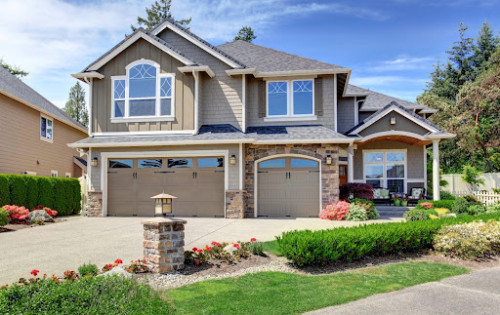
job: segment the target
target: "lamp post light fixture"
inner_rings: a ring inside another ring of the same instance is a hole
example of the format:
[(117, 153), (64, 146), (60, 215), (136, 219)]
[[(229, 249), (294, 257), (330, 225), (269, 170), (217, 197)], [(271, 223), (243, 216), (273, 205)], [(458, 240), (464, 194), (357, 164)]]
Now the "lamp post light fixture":
[(173, 199), (177, 198), (177, 197), (167, 194), (163, 192), (163, 193), (159, 194), (150, 198), (155, 199), (156, 203), (155, 204), (155, 217), (159, 217), (161, 216), (165, 217), (169, 216), (173, 216), (172, 207), (172, 203)]
[(236, 155), (232, 154), (234, 155), (231, 155), (229, 161), (231, 165), (236, 165)]
[(91, 160), (91, 166), (93, 167), (97, 167), (98, 165), (98, 159), (97, 157), (93, 157)]
[(331, 165), (332, 163), (332, 159), (331, 155), (327, 155), (326, 159), (326, 163), (327, 165)]

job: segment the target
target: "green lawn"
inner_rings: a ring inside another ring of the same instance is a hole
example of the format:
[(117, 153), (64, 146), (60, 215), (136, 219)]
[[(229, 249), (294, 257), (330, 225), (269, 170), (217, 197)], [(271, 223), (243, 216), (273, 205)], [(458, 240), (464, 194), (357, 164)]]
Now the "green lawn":
[(272, 241), (262, 242), (264, 251), (270, 252), (271, 253), (277, 256), (282, 256), (279, 246), (276, 240), (274, 240)]
[(248, 274), (238, 278), (230, 278), (200, 282), (168, 291), (168, 298), (172, 300), (177, 312), (182, 313), (195, 314), (294, 314), (314, 310), (329, 306), (345, 303), (379, 293), (388, 292), (423, 283), (434, 281), (468, 272), (467, 269), (446, 264), (419, 262), (408, 262), (355, 270), (331, 275), (319, 276), (311, 276), (274, 272), (264, 272), (252, 274)]

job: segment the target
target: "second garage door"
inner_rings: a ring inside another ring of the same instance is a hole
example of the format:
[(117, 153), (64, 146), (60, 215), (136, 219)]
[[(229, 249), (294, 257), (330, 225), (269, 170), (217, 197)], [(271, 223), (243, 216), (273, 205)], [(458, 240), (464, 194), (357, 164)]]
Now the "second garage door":
[(211, 217), (224, 216), (224, 159), (219, 157), (202, 157), (190, 158), (122, 159), (110, 159), (108, 169), (108, 215), (123, 216), (152, 216), (154, 212), (154, 200), (149, 197), (164, 191), (178, 198), (174, 200), (173, 211), (175, 216), (202, 216)]

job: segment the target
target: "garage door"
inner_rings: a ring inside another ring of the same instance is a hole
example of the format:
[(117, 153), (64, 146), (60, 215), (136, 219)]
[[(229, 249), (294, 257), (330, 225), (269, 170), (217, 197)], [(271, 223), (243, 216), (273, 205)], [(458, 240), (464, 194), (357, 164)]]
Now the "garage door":
[(295, 157), (283, 157), (260, 162), (258, 165), (258, 216), (269, 216), (282, 217), (286, 216), (295, 217), (317, 217), (319, 213), (319, 163), (313, 160)]
[(217, 157), (202, 157), (194, 158), (187, 158), (121, 159), (110, 159), (108, 169), (108, 215), (123, 216), (152, 216), (154, 212), (154, 201), (151, 196), (164, 192), (176, 196), (173, 205), (174, 216), (224, 216), (224, 159)]

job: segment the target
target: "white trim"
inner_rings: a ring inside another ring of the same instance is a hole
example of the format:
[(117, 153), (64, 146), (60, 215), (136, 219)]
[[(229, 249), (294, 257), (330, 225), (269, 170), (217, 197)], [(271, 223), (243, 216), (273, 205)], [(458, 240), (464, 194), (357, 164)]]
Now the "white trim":
[(241, 143), (239, 143), (239, 179), (240, 177), (239, 186), (239, 190), (243, 190), (244, 188), (244, 184), (245, 180), (244, 175), (244, 161), (243, 156), (244, 158), (243, 149), (243, 144)]
[(267, 160), (283, 157), (297, 157), (305, 159), (313, 160), (318, 162), (319, 176), (319, 204), (318, 215), (322, 210), (322, 160), (317, 158), (306, 155), (297, 154), (293, 154), (277, 154), (265, 157), (254, 161), (254, 217), (257, 218), (258, 216), (258, 163)]
[(348, 159), (347, 163), (348, 167), (348, 171), (347, 169), (348, 174), (348, 178), (347, 182), (353, 182), (354, 180), (354, 147), (353, 145), (349, 145), (348, 149), (347, 147)]
[(423, 178), (408, 178), (406, 179), (407, 183), (423, 182), (426, 180)]
[(156, 28), (151, 31), (152, 34), (156, 36), (160, 33), (166, 28), (168, 28), (189, 41), (213, 56), (217, 58), (234, 68), (239, 68), (243, 66), (233, 61), (222, 54), (218, 52), (211, 47), (186, 32), (170, 22), (166, 20), (160, 25)]
[(413, 138), (424, 141), (430, 140), (425, 136), (419, 135), (415, 133), (403, 131), (384, 131), (386, 132), (381, 132), (369, 135), (369, 136), (361, 138), (357, 138), (356, 141), (359, 142), (364, 142), (375, 138), (389, 136), (405, 136)]
[(439, 140), (433, 140), (432, 144), (433, 158), (433, 200), (440, 200), (440, 175), (439, 154)]
[(396, 112), (415, 123), (431, 132), (440, 132), (437, 129), (423, 122), (407, 112), (394, 105), (389, 107), (385, 110), (373, 117), (368, 121), (354, 130), (349, 133), (352, 134), (356, 134), (370, 126), (374, 123), (378, 121), (383, 117), (387, 115), (392, 111)]
[(51, 170), (51, 177), (58, 177), (58, 170)]
[[(39, 129), (39, 135), (40, 139), (46, 142), (53, 143), (54, 141), (54, 119), (50, 116), (45, 115), (41, 113), (40, 112), (40, 117), (39, 122), (40, 120)], [(46, 135), (44, 138), (41, 133), (42, 131), (42, 118), (45, 118), (46, 123), (45, 130)], [(51, 139), (47, 138), (48, 130), (48, 124), (49, 120), (51, 123)]]
[(194, 135), (196, 132), (196, 130), (168, 130), (164, 131), (134, 131), (112, 132), (95, 132), (93, 135), (98, 137), (103, 136), (112, 136), (133, 135)]
[(215, 76), (215, 74), (208, 65), (201, 65), (199, 66), (185, 66), (176, 68), (181, 72), (183, 73), (196, 72), (205, 72), (212, 78), (216, 77)]
[(87, 79), (91, 78), (90, 79), (96, 78), (97, 79), (102, 79), (106, 77), (102, 74), (96, 71), (90, 71), (88, 72), (83, 72), (72, 74), (70, 75), (73, 77), (77, 79), (82, 79), (86, 82), (87, 82), (88, 84)]
[(357, 96), (355, 96), (354, 99), (354, 125), (358, 125), (359, 123), (359, 106), (357, 98)]
[(245, 134), (246, 130), (246, 75), (244, 74), (242, 74), (242, 125), (242, 130)]
[(110, 121), (112, 123), (126, 123), (145, 122), (154, 122), (171, 121), (175, 121), (175, 117), (159, 116), (143, 116), (139, 117), (119, 118), (111, 118)]
[(353, 139), (343, 138), (333, 138), (329, 139), (297, 139), (275, 140), (256, 140), (250, 141), (250, 143), (257, 144), (302, 144), (323, 143), (333, 143), (337, 144), (346, 143), (350, 144), (353, 143)]
[(178, 60), (186, 65), (190, 65), (194, 64), (194, 62), (181, 55), (155, 40), (152, 37), (141, 31), (138, 31), (137, 33), (130, 37), (119, 46), (114, 49), (106, 55), (89, 66), (87, 67), (86, 71), (96, 71), (106, 64), (134, 43), (139, 39), (143, 39), (147, 41), (151, 44)]
[(37, 172), (31, 171), (30, 171), (27, 170), (23, 172), (23, 175), (36, 176), (37, 174)]
[[(408, 174), (407, 165), (407, 149), (370, 149), (368, 150), (362, 150), (362, 163), (363, 181), (365, 184), (367, 180), (365, 170), (366, 165), (383, 165), (383, 177), (379, 179), (383, 182), (382, 188), (388, 188), (387, 185), (388, 178), (387, 177), (387, 173), (386, 164), (404, 164), (404, 178), (390, 178), (392, 179), (399, 180), (403, 179), (403, 192), (407, 194), (407, 184), (408, 180), (407, 178)], [(365, 153), (383, 153), (384, 158), (382, 162), (365, 162)], [(389, 152), (400, 152), (404, 153), (404, 162), (397, 161), (391, 162), (393, 161), (386, 161), (386, 154)], [(368, 179), (371, 180), (378, 180), (376, 179)]]
[(65, 178), (71, 178), (72, 177), (72, 173), (70, 172), (65, 172)]
[[(93, 104), (93, 78), (90, 78), (90, 81), (88, 82), (89, 88), (89, 105), (88, 103), (89, 108), (89, 112), (88, 131), (88, 135), (91, 136), (92, 136), (93, 120), (93, 112), (92, 108)], [(86, 77), (85, 80), (87, 80)]]
[[(292, 120), (290, 121), (313, 120), (317, 120), (317, 116), (314, 115), (315, 111), (315, 79), (289, 79), (287, 80), (270, 80), (266, 81), (266, 117), (264, 117), (264, 121), (285, 121)], [(312, 86), (312, 110), (310, 114), (294, 114), (294, 98), (293, 83), (297, 81), (307, 81), (311, 82)], [(287, 89), (287, 111), (286, 115), (269, 115), (269, 84), (277, 82), (282, 83), (286, 83)]]
[(229, 150), (191, 150), (187, 151), (149, 151), (141, 152), (135, 151), (113, 152), (100, 152), (101, 168), (101, 178), (102, 206), (103, 216), (107, 216), (108, 196), (108, 180), (107, 176), (108, 164), (108, 160), (114, 158), (145, 158), (160, 157), (164, 158), (175, 157), (192, 157), (215, 156), (220, 156), (224, 157), (224, 169), (225, 175), (224, 182), (224, 217), (226, 217), (225, 200), (225, 193), (228, 189), (229, 175), (228, 169), (229, 159), (228, 160)]
[(92, 150), (90, 147), (87, 156), (87, 180), (88, 178), (87, 185), (87, 192), (92, 190), (93, 185), (92, 182), (92, 168), (93, 168), (91, 164), (92, 156)]
[(425, 145), (423, 145), (424, 161), (424, 182), (426, 193), (428, 193), (427, 181), (428, 177), (427, 172), (427, 146)]
[(256, 68), (240, 68), (236, 69), (231, 69), (225, 70), (226, 74), (229, 76), (241, 75), (250, 74), (255, 74), (256, 72)]
[(194, 112), (194, 125), (195, 133), (198, 133), (200, 127), (199, 124), (199, 77), (199, 73), (194, 70), (192, 72), (194, 78), (195, 84), (194, 103), (194, 107), (195, 105)]
[[(334, 74), (334, 128), (335, 132), (338, 132), (338, 119), (337, 115), (338, 109), (337, 90), (337, 74)], [(346, 83), (345, 85), (347, 85), (347, 80)]]
[(342, 73), (347, 73), (351, 71), (351, 69), (345, 68), (340, 68), (336, 69), (314, 70), (303, 70), (281, 71), (260, 72), (256, 72), (254, 76), (257, 78), (266, 77), (270, 77), (274, 76), (278, 77), (283, 76), (309, 75), (333, 74)]

